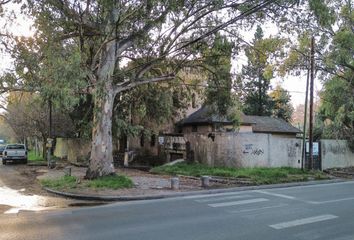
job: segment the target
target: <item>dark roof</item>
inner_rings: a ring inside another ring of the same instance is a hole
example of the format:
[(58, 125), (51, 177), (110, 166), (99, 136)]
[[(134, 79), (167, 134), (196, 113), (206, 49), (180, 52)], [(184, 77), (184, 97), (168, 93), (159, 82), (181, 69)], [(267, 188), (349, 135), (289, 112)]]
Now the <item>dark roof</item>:
[(248, 119), (246, 121), (254, 122), (254, 124), (252, 124), (252, 128), (253, 132), (257, 133), (291, 133), (295, 134), (297, 133), (301, 133), (301, 131), (297, 128), (293, 126), (289, 123), (282, 119), (280, 119), (268, 116), (249, 116), (245, 115), (241, 117), (241, 125), (242, 123), (242, 118)]
[(211, 111), (210, 107), (206, 106), (203, 106), (195, 112), (190, 115), (181, 121), (181, 124), (186, 125), (205, 124), (217, 123), (221, 123), (228, 124), (232, 122), (228, 120), (227, 121), (226, 117), (220, 116), (216, 114)]
[[(293, 126), (289, 123), (283, 120), (267, 116), (254, 116), (242, 114), (241, 117), (241, 125), (252, 125), (253, 132), (264, 133), (302, 133), (299, 129)], [(198, 110), (187, 117), (180, 122), (183, 125), (196, 125), (218, 123), (227, 124), (231, 124), (233, 123), (224, 116), (221, 116), (212, 112), (208, 106), (203, 106)]]

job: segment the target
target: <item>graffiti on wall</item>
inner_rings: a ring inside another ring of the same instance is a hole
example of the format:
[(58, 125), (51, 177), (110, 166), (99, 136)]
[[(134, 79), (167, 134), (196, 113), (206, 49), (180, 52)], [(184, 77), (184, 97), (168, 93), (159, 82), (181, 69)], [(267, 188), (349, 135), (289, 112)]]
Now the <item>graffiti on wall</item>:
[(251, 154), (254, 155), (258, 155), (256, 156), (263, 155), (264, 154), (264, 150), (261, 148), (257, 148), (259, 149), (254, 149)]
[(296, 155), (297, 147), (291, 144), (288, 144), (287, 147), (287, 151), (288, 157), (293, 158), (291, 157), (296, 157)]
[(256, 156), (262, 155), (264, 154), (264, 150), (261, 148), (254, 147), (253, 144), (244, 144), (243, 147), (244, 147), (243, 152), (243, 154), (245, 154), (258, 155)]

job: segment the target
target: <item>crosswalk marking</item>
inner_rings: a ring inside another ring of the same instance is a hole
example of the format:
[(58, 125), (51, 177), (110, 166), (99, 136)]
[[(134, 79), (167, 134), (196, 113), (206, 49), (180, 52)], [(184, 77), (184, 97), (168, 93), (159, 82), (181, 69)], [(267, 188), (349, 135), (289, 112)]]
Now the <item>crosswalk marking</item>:
[(260, 202), (269, 201), (268, 199), (262, 198), (256, 198), (254, 199), (244, 200), (229, 202), (225, 202), (210, 204), (208, 204), (208, 206), (213, 207), (222, 207), (231, 206), (247, 204), (256, 203)]
[(206, 198), (222, 196), (239, 195), (243, 194), (243, 192), (230, 192), (226, 193), (222, 193), (210, 194), (194, 195), (182, 197), (184, 199), (195, 199)]
[(278, 230), (282, 229), (287, 228), (298, 226), (308, 224), (319, 222), (334, 219), (339, 217), (337, 216), (328, 214), (326, 215), (322, 215), (306, 218), (294, 220), (292, 221), (284, 222), (272, 225), (269, 225), (270, 227)]
[(229, 196), (225, 197), (213, 198), (200, 200), (196, 200), (194, 201), (202, 203), (204, 202), (208, 202), (221, 201), (225, 200), (236, 199), (242, 198), (253, 197), (250, 195), (238, 195), (234, 196)]
[(248, 212), (257, 211), (269, 209), (278, 208), (284, 207), (289, 205), (287, 204), (278, 204), (280, 205), (269, 206), (254, 208), (250, 208), (238, 210), (230, 211), (228, 212), (233, 213), (239, 213)]
[(272, 196), (274, 196), (287, 199), (296, 199), (295, 197), (287, 195), (274, 193), (269, 192), (260, 190), (255, 190), (254, 192), (260, 193)]

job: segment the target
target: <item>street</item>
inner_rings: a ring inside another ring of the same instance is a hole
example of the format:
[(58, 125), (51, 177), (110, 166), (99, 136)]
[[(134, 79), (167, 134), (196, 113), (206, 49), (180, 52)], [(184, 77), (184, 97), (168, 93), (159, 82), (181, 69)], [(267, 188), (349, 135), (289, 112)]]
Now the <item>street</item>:
[(284, 240), (293, 239), (350, 240), (354, 239), (354, 181), (347, 182), (276, 189), (267, 189), (209, 195), (190, 196), (171, 199), (118, 203), (101, 206), (45, 212), (22, 212), (18, 214), (0, 215), (0, 239), (121, 239), (126, 240), (155, 239), (191, 239), (195, 240), (238, 239), (254, 239), (271, 240), (280, 239)]

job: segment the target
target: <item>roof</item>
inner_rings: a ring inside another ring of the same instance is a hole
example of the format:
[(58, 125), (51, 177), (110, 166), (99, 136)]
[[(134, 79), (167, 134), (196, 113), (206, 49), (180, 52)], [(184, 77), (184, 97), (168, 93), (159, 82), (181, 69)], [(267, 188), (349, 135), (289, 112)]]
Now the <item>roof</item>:
[[(247, 119), (247, 121), (251, 121), (255, 123), (253, 125), (252, 123), (252, 128), (253, 132), (257, 133), (293, 133), (291, 134), (301, 133), (301, 131), (297, 128), (293, 126), (289, 123), (282, 119), (272, 117), (268, 116), (254, 116), (244, 115), (243, 117)], [(241, 119), (241, 123), (242, 125), (242, 121)]]
[(225, 124), (232, 123), (224, 117), (216, 114), (212, 112), (209, 106), (204, 106), (199, 109), (181, 121), (181, 124), (186, 125), (204, 124), (219, 123), (223, 123)]
[[(253, 132), (264, 133), (292, 133), (294, 134), (302, 132), (300, 130), (284, 120), (268, 116), (254, 116), (242, 114), (241, 117), (241, 125), (252, 125)], [(198, 110), (187, 117), (181, 121), (181, 125), (198, 125), (218, 123), (227, 124), (232, 124), (232, 122), (225, 117), (227, 116), (221, 116), (212, 112), (209, 106), (203, 106)]]

